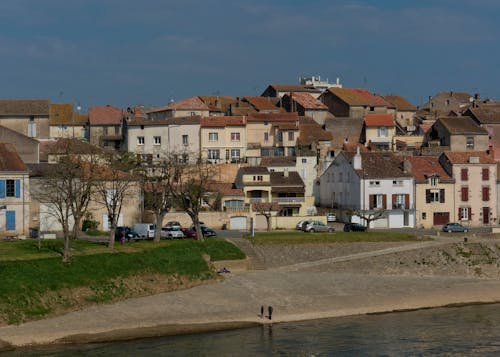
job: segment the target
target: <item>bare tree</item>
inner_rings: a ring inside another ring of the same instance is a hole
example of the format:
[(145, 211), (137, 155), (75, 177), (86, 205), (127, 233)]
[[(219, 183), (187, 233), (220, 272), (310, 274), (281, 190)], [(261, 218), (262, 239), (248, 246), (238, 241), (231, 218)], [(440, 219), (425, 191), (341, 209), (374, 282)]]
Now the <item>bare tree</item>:
[(373, 211), (359, 210), (352, 209), (354, 210), (349, 210), (348, 209), (347, 214), (351, 216), (356, 216), (360, 217), (360, 219), (366, 223), (366, 230), (368, 231), (370, 227), (371, 222), (378, 220), (382, 218), (386, 217), (386, 210), (382, 209)]
[(203, 235), (200, 226), (199, 214), (203, 206), (205, 198), (210, 192), (210, 187), (215, 173), (212, 165), (199, 162), (192, 165), (178, 164), (174, 165), (174, 170), (170, 184), (170, 188), (175, 204), (186, 212), (190, 217), (197, 233), (197, 240), (203, 241)]
[(273, 216), (273, 212), (279, 212), (280, 208), (278, 204), (277, 203), (265, 202), (256, 202), (252, 204), (252, 207), (253, 211), (259, 214), (264, 216), (266, 219), (267, 227), (267, 231), (271, 231), (271, 217)]
[(106, 208), (110, 232), (109, 235), (108, 248), (114, 249), (115, 234), (118, 223), (119, 217), (121, 213), (123, 205), (127, 198), (131, 198), (133, 192), (138, 180), (134, 175), (134, 171), (137, 167), (137, 162), (133, 156), (127, 153), (120, 153), (115, 152), (107, 154), (107, 167), (101, 167), (100, 174), (96, 177), (95, 186), (96, 195), (95, 200)]

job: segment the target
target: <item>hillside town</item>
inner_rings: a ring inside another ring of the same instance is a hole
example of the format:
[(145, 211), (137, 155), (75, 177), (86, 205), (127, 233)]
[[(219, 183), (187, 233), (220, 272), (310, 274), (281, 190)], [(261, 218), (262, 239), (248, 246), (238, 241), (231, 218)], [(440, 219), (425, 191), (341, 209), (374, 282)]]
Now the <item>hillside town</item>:
[[(299, 221), (308, 218), (326, 222), (327, 215), (338, 222), (351, 222), (374, 228), (414, 228), (439, 229), (447, 223), (457, 222), (468, 228), (498, 226), (499, 192), (497, 174), (500, 157), (500, 103), (473, 93), (446, 91), (430, 94), (426, 102), (417, 107), (399, 94), (376, 94), (364, 88), (345, 88), (338, 79), (333, 83), (315, 76), (301, 79), (299, 84), (270, 84), (257, 96), (200, 95), (178, 100), (170, 100), (167, 105), (156, 107), (136, 105), (121, 109), (112, 105), (90, 106), (87, 113), (72, 103), (54, 103), (47, 99), (0, 99), (0, 235), (5, 236), (30, 237), (64, 230), (60, 222), (51, 213), (52, 202), (34, 193), (34, 187), (43, 187), (51, 166), (58, 162), (70, 146), (72, 153), (83, 155), (114, 152), (127, 153), (147, 166), (173, 156), (177, 165), (207, 164), (212, 171), (206, 200), (202, 198), (202, 221), (218, 229), (238, 230), (293, 229)], [(151, 187), (138, 181), (126, 186), (128, 195), (114, 225), (123, 226), (155, 222), (153, 210), (143, 201)], [(86, 214), (96, 222), (98, 230), (110, 230), (110, 211), (106, 209), (106, 200), (91, 197)], [(171, 217), (189, 225), (180, 207), (172, 207), (162, 225)], [(82, 217), (75, 217), (71, 224), (81, 226)], [(218, 199), (217, 206), (209, 202), (215, 193)], [(113, 174), (100, 171), (97, 175), (109, 178)], [(108, 198), (118, 191), (108, 187)], [(123, 176), (128, 183), (133, 179)]]

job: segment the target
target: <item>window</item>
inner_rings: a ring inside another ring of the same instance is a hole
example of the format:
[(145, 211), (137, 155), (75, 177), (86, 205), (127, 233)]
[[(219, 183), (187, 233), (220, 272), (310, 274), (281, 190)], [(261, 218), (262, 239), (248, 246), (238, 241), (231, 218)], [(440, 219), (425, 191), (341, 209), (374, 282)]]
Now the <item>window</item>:
[(279, 131), (281, 132), (278, 132), (278, 142), (282, 142), (283, 140), (283, 132)]
[(307, 158), (303, 158), (301, 159), (302, 163), (307, 163)]
[(28, 124), (28, 137), (36, 137), (37, 135), (37, 131), (36, 122), (35, 124), (34, 118), (30, 118), (30, 122)]
[(187, 146), (188, 144), (188, 135), (182, 135), (182, 145)]
[(231, 149), (231, 159), (239, 159), (240, 157), (240, 149)]
[(468, 169), (466, 168), (462, 168), (461, 171), (461, 180), (463, 181), (467, 181), (468, 179)]
[(422, 220), (426, 220), (426, 212), (422, 212)]
[(15, 197), (15, 180), (11, 180), (9, 179), (5, 181), (6, 183), (6, 197)]
[(490, 192), (489, 187), (482, 187), (482, 200), (485, 201), (489, 201), (490, 197)]
[(258, 176), (253, 176), (253, 181), (263, 181), (263, 176), (261, 175), (256, 175)]
[(388, 135), (388, 131), (387, 127), (379, 127), (378, 130), (378, 137), (387, 137)]
[(375, 107), (371, 106), (370, 105), (370, 110), (372, 113), (375, 109)]
[(159, 136), (154, 136), (153, 139), (153, 145), (161, 145), (161, 137)]
[(145, 136), (138, 136), (137, 139), (137, 145), (144, 145), (145, 142), (144, 137)]
[(403, 181), (401, 180), (393, 180), (393, 185), (396, 186), (403, 186)]
[(343, 182), (343, 174), (341, 171), (339, 174), (339, 182)]
[(289, 141), (293, 141), (294, 139), (294, 133), (293, 131), (289, 131), (288, 134), (288, 139)]
[(466, 186), (461, 188), (461, 200), (465, 202), (468, 201), (468, 187)]
[(438, 185), (439, 181), (439, 177), (435, 176), (431, 176), (429, 180), (430, 185), (435, 187), (436, 186)]
[(235, 132), (231, 133), (231, 141), (240, 141), (240, 133), (238, 132)]
[(269, 133), (265, 132), (264, 135), (264, 141), (267, 141), (265, 142), (269, 141)]
[(209, 149), (208, 152), (208, 159), (220, 159), (220, 150), (216, 149)]
[(209, 141), (218, 141), (218, 133), (214, 132), (210, 132), (209, 135)]
[(372, 186), (380, 186), (380, 181), (369, 181), (369, 185)]
[(475, 149), (474, 148), (474, 137), (469, 136), (469, 137), (466, 138), (466, 149), (471, 150)]
[(443, 189), (427, 189), (426, 192), (426, 203), (444, 203), (445, 201), (445, 190)]
[(377, 194), (375, 195), (370, 195), (370, 209), (378, 208), (381, 209), (386, 207), (385, 196), (386, 195), (381, 194)]
[(489, 169), (487, 168), (483, 168), (482, 171), (482, 180), (484, 181), (488, 181), (489, 179)]
[(465, 221), (469, 220), (471, 216), (471, 211), (470, 207), (461, 207), (463, 208), (459, 208), (459, 216), (460, 220)]
[(393, 196), (393, 208), (398, 209), (402, 209), (406, 208), (406, 195), (404, 194), (397, 194)]

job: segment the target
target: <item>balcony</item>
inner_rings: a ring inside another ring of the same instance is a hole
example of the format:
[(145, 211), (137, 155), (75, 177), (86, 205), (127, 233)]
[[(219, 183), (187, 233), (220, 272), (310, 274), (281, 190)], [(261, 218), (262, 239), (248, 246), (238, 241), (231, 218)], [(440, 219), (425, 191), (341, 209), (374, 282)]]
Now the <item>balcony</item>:
[(306, 198), (302, 197), (274, 197), (276, 198), (272, 198), (272, 202), (275, 203), (291, 203), (304, 202)]

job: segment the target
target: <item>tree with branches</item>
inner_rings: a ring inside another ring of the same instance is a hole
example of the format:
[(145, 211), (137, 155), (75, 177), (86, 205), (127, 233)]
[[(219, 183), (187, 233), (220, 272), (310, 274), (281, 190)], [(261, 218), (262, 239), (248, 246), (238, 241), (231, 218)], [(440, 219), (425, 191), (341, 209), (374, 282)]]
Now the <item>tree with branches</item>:
[(252, 205), (252, 210), (258, 214), (263, 215), (266, 219), (267, 227), (267, 231), (271, 231), (271, 218), (273, 215), (273, 213), (276, 213), (280, 211), (280, 208), (278, 203), (265, 202), (254, 202)]
[(350, 216), (356, 216), (360, 218), (361, 222), (365, 222), (367, 232), (370, 228), (370, 224), (375, 221), (383, 218), (386, 217), (386, 211), (385, 209), (381, 209), (373, 211), (359, 210), (354, 209), (352, 210), (348, 210), (347, 213)]

